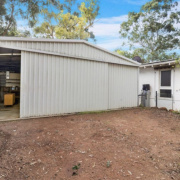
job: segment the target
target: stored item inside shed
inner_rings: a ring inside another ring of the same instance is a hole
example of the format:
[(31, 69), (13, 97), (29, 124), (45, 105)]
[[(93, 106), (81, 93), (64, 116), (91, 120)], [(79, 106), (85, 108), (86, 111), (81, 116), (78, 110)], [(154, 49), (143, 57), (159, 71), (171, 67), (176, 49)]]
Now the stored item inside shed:
[(17, 50), (2, 48), (0, 48), (0, 114), (1, 112), (0, 120), (17, 118), (19, 117), (20, 101), (20, 73), (21, 55), (21, 51)]

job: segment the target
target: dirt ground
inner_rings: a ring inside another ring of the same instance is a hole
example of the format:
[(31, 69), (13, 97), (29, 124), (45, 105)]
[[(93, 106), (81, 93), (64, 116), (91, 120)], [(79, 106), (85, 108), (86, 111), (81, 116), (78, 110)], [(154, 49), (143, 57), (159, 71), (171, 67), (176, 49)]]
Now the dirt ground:
[(180, 115), (163, 110), (153, 109), (137, 108), (135, 109), (123, 110), (108, 112), (89, 114), (83, 114), (49, 118), (25, 120), (19, 121), (0, 123), (0, 179), (11, 180), (22, 180), (26, 179), (39, 180), (122, 180), (133, 180), (137, 179), (150, 180), (159, 180), (180, 179)]

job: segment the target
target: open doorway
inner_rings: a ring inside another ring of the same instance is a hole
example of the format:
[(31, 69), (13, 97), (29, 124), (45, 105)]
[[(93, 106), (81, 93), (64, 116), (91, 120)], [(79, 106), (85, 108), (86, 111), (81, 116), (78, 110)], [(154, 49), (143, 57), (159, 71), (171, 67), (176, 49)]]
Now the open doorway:
[(20, 117), (20, 80), (21, 60), (21, 51), (12, 49), (2, 48), (0, 46), (0, 121), (5, 120), (12, 119), (16, 119)]

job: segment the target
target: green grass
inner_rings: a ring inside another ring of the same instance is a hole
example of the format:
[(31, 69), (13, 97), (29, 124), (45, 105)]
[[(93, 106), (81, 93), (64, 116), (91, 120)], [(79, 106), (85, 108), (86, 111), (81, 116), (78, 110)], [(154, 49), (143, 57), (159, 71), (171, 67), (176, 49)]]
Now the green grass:
[(175, 114), (180, 114), (180, 111), (171, 111)]
[(109, 111), (87, 111), (85, 112), (80, 112), (77, 114), (99, 114), (104, 113)]

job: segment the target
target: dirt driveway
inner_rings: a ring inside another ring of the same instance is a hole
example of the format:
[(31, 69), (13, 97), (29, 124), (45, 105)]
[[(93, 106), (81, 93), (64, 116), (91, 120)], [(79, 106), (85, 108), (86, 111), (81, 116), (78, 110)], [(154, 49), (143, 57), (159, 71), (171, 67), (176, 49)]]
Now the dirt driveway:
[(180, 116), (163, 110), (138, 108), (136, 109), (124, 110), (92, 114), (84, 114), (61, 117), (27, 120), (15, 122), (0, 123), (0, 179), (13, 180), (22, 180), (26, 179), (39, 180), (93, 180), (133, 180), (137, 179), (150, 180), (159, 180), (180, 179)]

